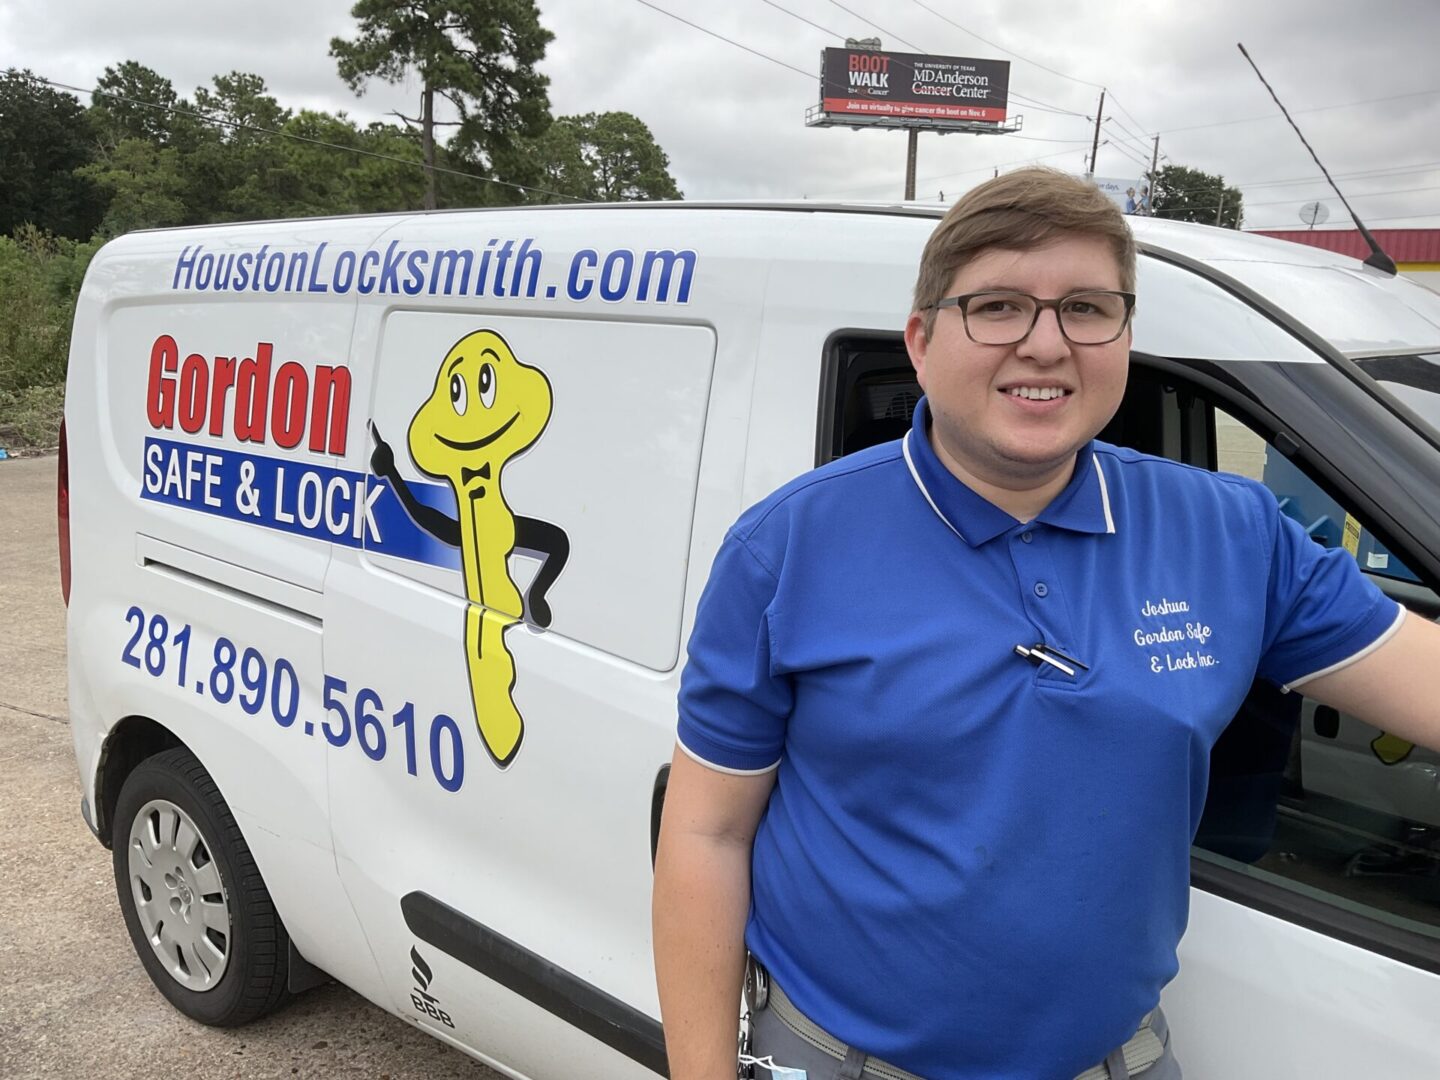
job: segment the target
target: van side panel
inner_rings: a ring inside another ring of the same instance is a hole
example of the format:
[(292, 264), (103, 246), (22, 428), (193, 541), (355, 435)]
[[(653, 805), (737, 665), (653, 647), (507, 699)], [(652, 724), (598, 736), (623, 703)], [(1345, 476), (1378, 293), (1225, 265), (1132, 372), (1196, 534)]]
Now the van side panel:
[(915, 267), (935, 221), (922, 218), (890, 219), (876, 216), (816, 214), (807, 216), (796, 226), (800, 236), (776, 258), (766, 303), (760, 359), (751, 406), (751, 433), (743, 500), (749, 506), (816, 463), (816, 420), (828, 342), (847, 331), (902, 334), (910, 309)]

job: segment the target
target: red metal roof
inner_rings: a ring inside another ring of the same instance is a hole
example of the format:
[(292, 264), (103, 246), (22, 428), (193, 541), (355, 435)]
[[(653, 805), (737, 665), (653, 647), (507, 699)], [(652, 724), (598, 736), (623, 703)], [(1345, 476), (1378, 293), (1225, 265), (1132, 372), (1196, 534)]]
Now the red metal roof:
[[(1376, 229), (1371, 232), (1385, 252), (1398, 264), (1429, 262), (1440, 262), (1440, 228), (1423, 229)], [(1298, 230), (1254, 230), (1257, 234), (1316, 247), (1364, 260), (1370, 249), (1356, 229), (1328, 229)]]

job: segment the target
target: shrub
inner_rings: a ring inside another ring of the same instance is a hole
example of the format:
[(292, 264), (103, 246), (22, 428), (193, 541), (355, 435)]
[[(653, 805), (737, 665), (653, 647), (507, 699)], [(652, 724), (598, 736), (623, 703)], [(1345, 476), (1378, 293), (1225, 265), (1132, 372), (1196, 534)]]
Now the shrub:
[(19, 448), (49, 449), (58, 445), (58, 433), (63, 414), (64, 384), (30, 386), (18, 391), (0, 390), (0, 447), (10, 451)]

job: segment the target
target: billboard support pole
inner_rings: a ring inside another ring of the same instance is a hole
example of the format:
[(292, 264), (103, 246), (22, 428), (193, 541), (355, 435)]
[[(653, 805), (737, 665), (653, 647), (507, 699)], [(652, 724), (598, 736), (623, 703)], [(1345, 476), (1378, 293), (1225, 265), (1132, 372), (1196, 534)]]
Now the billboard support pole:
[(916, 180), (918, 129), (911, 127), (908, 131), (908, 137), (907, 158), (904, 197), (906, 201), (913, 201), (916, 196)]
[(1096, 164), (1098, 152), (1099, 139), (1105, 96), (1105, 91), (1102, 87), (1100, 95), (1095, 122), (1094, 136), (1092, 142), (1092, 149), (1089, 172), (1092, 177), (1096, 175)]

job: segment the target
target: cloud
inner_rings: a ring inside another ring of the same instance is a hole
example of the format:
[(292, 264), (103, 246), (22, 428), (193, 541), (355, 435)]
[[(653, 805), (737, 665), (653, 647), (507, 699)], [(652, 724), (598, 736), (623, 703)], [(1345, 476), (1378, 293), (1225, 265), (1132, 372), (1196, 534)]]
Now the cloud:
[[(1214, 172), (1243, 185), (1319, 173), (1282, 119), (1194, 127), (1277, 113), (1267, 94), (1234, 45), (1242, 39), (1335, 175), (1439, 159), (1431, 133), (1440, 129), (1440, 93), (1313, 113), (1316, 107), (1440, 88), (1432, 53), (1440, 34), (1440, 5), (1428, 0), (1393, 0), (1380, 18), (1372, 5), (1316, 5), (1306, 0), (1216, 0), (1209, 4), (1076, 4), (1071, 0), (975, 0), (959, 10), (942, 0), (844, 0), (850, 15), (833, 0), (740, 0), (724, 6), (689, 0), (650, 0), (654, 5), (805, 72), (762, 59), (634, 1), (543, 0), (541, 21), (556, 34), (544, 64), (555, 114), (628, 110), (649, 124), (689, 198), (899, 197), (906, 163), (904, 134), (805, 127), (805, 110), (818, 101), (819, 51), (840, 40), (781, 9), (840, 34), (883, 37), (886, 47), (1011, 60), (1012, 107), (1025, 118), (1020, 136), (922, 135), (919, 141), (919, 192), (928, 198), (953, 197), (994, 170), (1039, 159), (1077, 172), (1085, 168), (1099, 83), (1109, 88), (1096, 171), (1105, 176), (1138, 176), (1157, 130), (1166, 160)], [(76, 86), (90, 87), (106, 66), (133, 58), (162, 73), (185, 95), (232, 69), (259, 73), (283, 105), (346, 112), (362, 122), (414, 109), (418, 85), (373, 84), (357, 99), (339, 79), (327, 50), (330, 37), (354, 34), (349, 0), (256, 0), (243, 7), (96, 0), (0, 0), (0, 36), (9, 46), (6, 62)], [(1372, 193), (1440, 185), (1440, 172), (1351, 180), (1361, 214), (1440, 227), (1440, 192)], [(1327, 195), (1323, 185), (1247, 187), (1247, 225), (1289, 225), (1300, 202)], [(988, 45), (946, 21), (942, 14), (992, 42)]]

